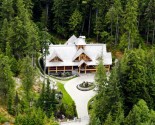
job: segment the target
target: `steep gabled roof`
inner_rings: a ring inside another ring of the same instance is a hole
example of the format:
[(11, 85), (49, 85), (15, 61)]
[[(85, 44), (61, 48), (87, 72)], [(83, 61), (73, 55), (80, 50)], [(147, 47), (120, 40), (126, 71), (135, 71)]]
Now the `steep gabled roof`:
[[(78, 51), (77, 48), (75, 44), (71, 44), (69, 45), (50, 45), (49, 48), (49, 53), (46, 58), (46, 67), (61, 66), (77, 66), (81, 63), (78, 61), (74, 61), (74, 59), (75, 59), (83, 53), (91, 59), (90, 61), (86, 61), (87, 65), (98, 65), (98, 61), (97, 58), (103, 54), (103, 59), (104, 65), (112, 65), (112, 54), (109, 52), (107, 52), (106, 45), (107, 44), (86, 44), (86, 45), (83, 50), (81, 47)], [(56, 57), (57, 57), (61, 60), (64, 60), (62, 61), (52, 61), (51, 63), (51, 60), (55, 58)]]
[(66, 45), (72, 45), (76, 43), (74, 43), (76, 40), (78, 38), (74, 35), (72, 35), (65, 44)]
[(63, 60), (58, 54), (56, 51), (54, 51), (51, 56), (50, 58), (50, 62), (52, 62), (53, 59), (57, 57), (58, 59), (59, 57), (59, 60), (63, 61)]
[(76, 52), (76, 53), (74, 57), (73, 56), (73, 61), (83, 53), (92, 60), (85, 51), (81, 48)]
[(85, 39), (83, 38), (77, 38), (75, 41), (75, 45), (86, 45)]

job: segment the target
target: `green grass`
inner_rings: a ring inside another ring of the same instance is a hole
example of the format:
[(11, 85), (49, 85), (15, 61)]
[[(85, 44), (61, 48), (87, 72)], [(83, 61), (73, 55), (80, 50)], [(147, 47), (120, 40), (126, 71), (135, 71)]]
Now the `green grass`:
[(66, 91), (64, 87), (64, 84), (58, 82), (57, 84), (58, 88), (58, 90), (62, 92), (63, 93), (63, 97), (62, 102), (63, 103), (70, 105), (72, 105), (74, 102), (71, 97)]
[(66, 117), (67, 118), (72, 119), (72, 118), (77, 116), (76, 107), (74, 102), (71, 97), (67, 92), (64, 87), (64, 84), (63, 84), (59, 82), (57, 83), (58, 89), (58, 90), (62, 92), (63, 94), (62, 103), (63, 107), (62, 105), (63, 109), (62, 107), (61, 110), (64, 114)]

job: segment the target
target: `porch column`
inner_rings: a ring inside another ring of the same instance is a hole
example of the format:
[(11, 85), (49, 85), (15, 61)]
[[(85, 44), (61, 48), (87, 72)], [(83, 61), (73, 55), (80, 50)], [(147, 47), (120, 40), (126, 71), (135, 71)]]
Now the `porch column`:
[(56, 74), (57, 72), (57, 65), (56, 67)]
[(73, 65), (72, 67), (72, 72), (73, 70)]
[(64, 65), (64, 73), (66, 69)]
[(80, 66), (79, 68), (79, 75), (80, 73)]
[(85, 73), (86, 75), (86, 71), (87, 67), (86, 69), (87, 66), (85, 64)]

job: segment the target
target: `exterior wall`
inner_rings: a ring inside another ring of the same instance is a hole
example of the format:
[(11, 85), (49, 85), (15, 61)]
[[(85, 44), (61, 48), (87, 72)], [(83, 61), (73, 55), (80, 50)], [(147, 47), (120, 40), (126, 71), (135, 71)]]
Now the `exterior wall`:
[[(78, 73), (85, 73), (86, 74), (87, 73), (96, 72), (96, 66), (85, 66), (81, 67), (73, 66), (61, 66), (57, 67), (48, 67), (48, 74), (52, 73), (56, 72), (54, 73), (60, 72), (64, 72), (77, 70)], [(110, 70), (110, 65), (106, 65), (105, 68), (108, 73)]]

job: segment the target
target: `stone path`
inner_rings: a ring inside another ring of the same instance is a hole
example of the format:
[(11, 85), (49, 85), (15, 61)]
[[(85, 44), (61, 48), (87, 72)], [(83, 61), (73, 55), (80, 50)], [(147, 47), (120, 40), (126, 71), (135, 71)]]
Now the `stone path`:
[(89, 91), (81, 91), (76, 88), (76, 86), (84, 81), (93, 82), (94, 80), (94, 74), (88, 74), (86, 75), (84, 74), (79, 77), (75, 78), (71, 80), (66, 83), (65, 84), (65, 88), (66, 90), (70, 95), (74, 101), (76, 106), (78, 117), (81, 120), (79, 121), (74, 121), (70, 123), (71, 122), (61, 123), (61, 125), (87, 125), (89, 122), (88, 108), (87, 110), (88, 101), (95, 95), (95, 92), (93, 90)]

